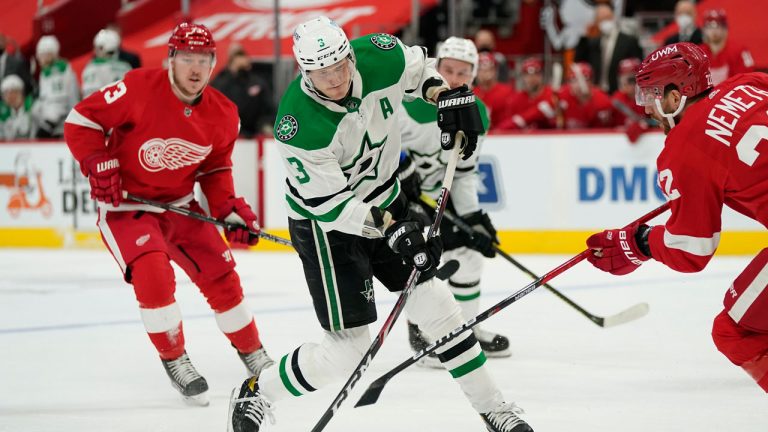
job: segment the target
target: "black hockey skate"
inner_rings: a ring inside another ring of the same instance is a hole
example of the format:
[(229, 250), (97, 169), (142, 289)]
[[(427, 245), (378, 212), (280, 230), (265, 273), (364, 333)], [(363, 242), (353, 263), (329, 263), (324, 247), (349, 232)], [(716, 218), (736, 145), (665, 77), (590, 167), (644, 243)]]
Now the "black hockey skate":
[(272, 412), (273, 409), (270, 403), (259, 390), (258, 381), (257, 377), (251, 377), (242, 384), (236, 398), (237, 388), (233, 389), (231, 394), (228, 415), (228, 432), (258, 432), (266, 415), (270, 419), (270, 423), (274, 424), (275, 422)]
[(185, 401), (193, 405), (206, 406), (208, 405), (207, 393), (208, 387), (206, 380), (195, 369), (185, 351), (181, 356), (173, 360), (162, 360), (163, 365), (172, 384), (181, 394)]
[(517, 416), (524, 411), (518, 407), (513, 403), (508, 403), (504, 402), (492, 410), (486, 413), (480, 414), (489, 432), (533, 432), (533, 430), (524, 420)]
[(479, 327), (475, 327), (473, 330), (476, 338), (480, 344), (481, 348), (487, 357), (501, 358), (506, 357), (510, 357), (512, 354), (509, 348), (510, 344), (507, 337), (487, 331), (486, 331)]
[[(408, 325), (409, 341), (412, 348), (416, 353), (426, 348), (430, 344), (421, 332), (417, 325), (408, 321), (407, 324)], [(426, 356), (421, 358), (417, 363), (419, 366), (439, 369), (443, 368), (442, 364), (434, 351)]]
[(263, 347), (251, 353), (245, 354), (238, 351), (238, 356), (244, 364), (248, 372), (248, 376), (254, 376), (258, 378), (263, 370), (275, 364), (275, 362), (269, 356)]

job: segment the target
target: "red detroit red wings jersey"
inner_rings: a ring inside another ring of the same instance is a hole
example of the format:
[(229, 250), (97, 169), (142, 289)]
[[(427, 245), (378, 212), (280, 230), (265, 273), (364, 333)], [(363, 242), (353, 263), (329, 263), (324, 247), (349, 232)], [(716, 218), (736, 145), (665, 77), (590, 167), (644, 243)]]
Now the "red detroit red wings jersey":
[(565, 120), (566, 129), (596, 128), (613, 126), (613, 106), (610, 97), (604, 92), (596, 87), (592, 87), (591, 92), (591, 97), (582, 103), (572, 92), (569, 85), (565, 85), (561, 90), (559, 94), (560, 100), (560, 104)]
[(688, 108), (682, 122), (671, 130), (665, 141), (665, 146), (657, 160), (660, 187), (671, 202), (671, 216), (665, 226), (654, 227), (649, 237), (649, 245), (654, 258), (679, 271), (694, 272), (703, 269), (717, 248), (720, 238), (722, 205), (724, 204), (768, 227), (768, 74), (748, 73), (731, 78), (715, 88), (710, 95)]
[(722, 50), (716, 54), (713, 54), (708, 44), (699, 45), (710, 59), (710, 69), (713, 84), (716, 85), (737, 74), (742, 73), (752, 72), (754, 68), (754, 62), (749, 50), (728, 39)]
[[(172, 91), (167, 71), (160, 69), (137, 69), (127, 73), (123, 80), (94, 93), (76, 105), (65, 124), (66, 141), (76, 159), (80, 161), (94, 153), (106, 151), (119, 160), (124, 190), (141, 197), (168, 202), (182, 198), (192, 193), (196, 176), (222, 170), (231, 170), (231, 153), (240, 128), (237, 107), (222, 94), (209, 86), (205, 90), (199, 103), (191, 106), (180, 101)], [(105, 149), (104, 134), (112, 130)]]

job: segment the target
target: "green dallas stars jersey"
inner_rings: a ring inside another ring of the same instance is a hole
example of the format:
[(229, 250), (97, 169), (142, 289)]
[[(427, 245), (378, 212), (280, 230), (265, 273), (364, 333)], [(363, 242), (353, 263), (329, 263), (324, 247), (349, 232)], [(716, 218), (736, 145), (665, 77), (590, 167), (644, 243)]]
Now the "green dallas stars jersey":
[[(438, 109), (434, 106), (418, 99), (411, 101), (405, 101), (397, 116), (400, 127), (403, 149), (413, 160), (417, 171), (422, 180), (422, 191), (436, 199), (442, 186), (442, 182), (450, 152), (442, 150), (440, 143), (440, 131), (437, 125), (436, 115)], [(475, 175), (477, 160), (485, 134), (478, 138), (478, 148), (467, 161), (459, 159), (450, 195), (457, 214), (464, 215), (479, 210), (479, 205), (477, 193), (477, 179)], [(487, 107), (476, 97), (484, 128), (487, 133), (489, 126), (489, 119)]]
[(425, 82), (431, 78), (442, 79), (434, 68), (434, 60), (427, 58), (423, 48), (405, 46), (395, 37), (383, 33), (352, 40), (351, 45), (356, 59), (351, 94), (344, 106), (321, 99), (304, 86), (301, 75), (293, 81), (281, 99), (274, 133), (277, 140), (280, 153), (288, 174), (286, 181), (286, 197), (289, 217), (296, 220), (309, 219), (316, 221), (325, 232), (335, 230), (355, 235), (362, 235), (365, 220), (372, 206), (386, 207), (396, 198), (400, 189), (396, 174), (401, 146), (396, 114), (405, 94), (421, 97)]

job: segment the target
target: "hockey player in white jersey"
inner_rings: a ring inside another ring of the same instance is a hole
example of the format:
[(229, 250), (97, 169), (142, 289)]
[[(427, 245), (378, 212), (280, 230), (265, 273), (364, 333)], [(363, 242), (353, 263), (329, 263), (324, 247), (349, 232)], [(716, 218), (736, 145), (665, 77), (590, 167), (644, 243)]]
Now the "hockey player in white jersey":
[[(434, 103), (441, 100), (444, 118), (458, 118), (457, 123), (468, 136), (464, 156), (471, 156), (482, 127), (478, 118), (476, 104), (454, 103), (472, 94), (466, 89), (449, 90), (423, 48), (404, 46), (394, 35), (376, 34), (349, 41), (340, 26), (324, 16), (300, 24), (293, 35), (294, 51), (301, 73), (282, 97), (274, 133), (287, 171), (286, 190), (291, 238), (301, 259), (317, 317), (325, 335), (320, 343), (304, 343), (260, 374), (245, 381), (231, 399), (229, 425), (237, 432), (259, 431), (266, 416), (271, 416), (272, 404), (281, 398), (304, 395), (351, 374), (372, 342), (368, 325), (376, 321), (373, 277), (391, 291), (402, 291), (414, 265), (423, 273), (405, 305), (406, 311), (427, 335), (436, 338), (463, 324), (461, 310), (447, 288), (434, 276), (441, 252), (439, 237), (425, 241), (422, 224), (409, 218), (407, 200), (401, 192), (397, 174), (400, 152), (400, 135), (395, 114), (406, 94)], [(438, 350), (438, 356), (490, 431), (525, 432), (533, 430), (518, 415), (522, 411), (512, 403), (506, 403), (484, 365), (486, 358), (472, 332), (467, 332)], [(454, 135), (458, 128), (445, 127), (445, 132)]]
[(86, 97), (92, 93), (107, 85), (122, 79), (125, 74), (133, 68), (127, 62), (123, 61), (118, 58), (120, 43), (120, 36), (114, 30), (104, 29), (98, 32), (94, 38), (93, 44), (94, 48), (94, 56), (91, 61), (87, 64), (82, 73), (83, 97)]
[[(459, 162), (455, 175), (448, 208), (476, 229), (479, 233), (470, 237), (447, 220), (443, 220), (441, 230), (446, 260), (455, 259), (460, 263), (459, 270), (449, 278), (448, 284), (463, 313), (464, 318), (468, 320), (475, 317), (479, 312), (480, 282), (485, 257), (494, 257), (493, 241), (498, 243), (495, 229), (486, 213), (480, 210), (477, 189), (477, 166), (478, 150), (472, 156)], [(403, 190), (415, 211), (429, 216), (433, 213), (420, 199), (421, 193), (425, 193), (434, 199), (438, 197), (450, 152), (443, 150), (439, 143), (440, 130), (437, 123), (437, 108), (421, 99), (405, 100), (397, 115), (401, 133), (404, 154), (401, 160), (399, 176)], [(455, 37), (451, 37), (439, 45), (437, 53), (437, 70), (452, 89), (465, 85), (471, 88), (478, 66), (478, 52), (472, 40)], [(472, 329), (487, 357), (507, 357), (511, 355), (508, 338), (485, 330), (477, 326)], [(409, 340), (413, 349), (418, 351), (429, 345), (415, 323), (408, 322)], [(489, 117), (487, 108), (478, 97), (477, 102), (483, 123), (484, 132), (488, 130)], [(441, 367), (434, 357), (423, 357), (423, 365)], [(484, 133), (478, 137), (478, 149), (484, 138)]]
[(69, 112), (80, 99), (80, 89), (75, 75), (70, 65), (66, 60), (59, 57), (60, 45), (58, 40), (55, 36), (49, 35), (41, 37), (36, 46), (36, 56), (40, 69), (38, 98), (32, 109), (33, 117), (38, 125), (38, 137), (42, 138), (63, 137), (64, 121)]

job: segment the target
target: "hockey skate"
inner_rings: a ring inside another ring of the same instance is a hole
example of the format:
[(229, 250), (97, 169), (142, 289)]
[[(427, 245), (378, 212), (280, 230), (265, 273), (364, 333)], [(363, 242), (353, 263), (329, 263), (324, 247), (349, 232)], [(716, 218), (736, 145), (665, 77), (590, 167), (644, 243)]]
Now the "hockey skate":
[(481, 348), (487, 357), (499, 358), (510, 357), (512, 354), (509, 348), (509, 340), (507, 337), (487, 331), (486, 331), (479, 327), (475, 327), (473, 330), (476, 338), (480, 344)]
[[(408, 321), (407, 323), (408, 327), (409, 339), (410, 344), (414, 352), (418, 352), (425, 348), (430, 344), (421, 332), (417, 325)], [(442, 369), (443, 367), (435, 352), (433, 352), (418, 360), (417, 365), (424, 367), (438, 369)]]
[(271, 424), (275, 423), (272, 405), (259, 390), (258, 380), (255, 376), (245, 380), (237, 394), (237, 388), (233, 389), (231, 394), (228, 415), (228, 421), (227, 428), (228, 432), (258, 432), (266, 415), (269, 419)]
[(533, 432), (533, 429), (517, 415), (524, 413), (522, 409), (517, 406), (513, 403), (508, 403), (504, 402), (492, 410), (486, 413), (480, 414), (489, 432)]
[(171, 380), (173, 386), (179, 391), (186, 402), (192, 405), (205, 406), (209, 404), (207, 396), (208, 385), (204, 377), (199, 374), (194, 367), (185, 351), (181, 356), (173, 360), (161, 360), (168, 376)]
[(238, 351), (238, 355), (245, 366), (250, 376), (254, 376), (258, 378), (262, 370), (274, 365), (274, 361), (269, 356), (263, 347), (249, 354), (244, 354)]

